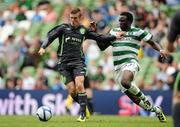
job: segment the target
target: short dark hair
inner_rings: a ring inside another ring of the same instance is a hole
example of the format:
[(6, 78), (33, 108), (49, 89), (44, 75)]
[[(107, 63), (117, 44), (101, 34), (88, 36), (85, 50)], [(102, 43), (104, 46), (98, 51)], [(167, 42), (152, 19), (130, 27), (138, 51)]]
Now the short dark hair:
[(78, 8), (74, 8), (71, 12), (71, 14), (76, 14), (80, 12), (81, 10)]
[(133, 17), (132, 13), (128, 12), (123, 12), (119, 15), (124, 16), (126, 16), (128, 21), (131, 23), (133, 22)]

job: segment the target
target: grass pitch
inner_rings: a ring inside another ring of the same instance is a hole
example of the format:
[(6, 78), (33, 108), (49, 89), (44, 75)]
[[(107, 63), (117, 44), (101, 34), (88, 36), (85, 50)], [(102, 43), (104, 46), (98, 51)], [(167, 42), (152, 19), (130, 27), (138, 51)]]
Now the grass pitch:
[(167, 117), (167, 122), (165, 123), (160, 123), (156, 117), (139, 117), (137, 116), (127, 117), (107, 115), (97, 115), (93, 116), (84, 123), (80, 123), (76, 122), (77, 116), (76, 117), (70, 116), (54, 116), (47, 122), (40, 122), (36, 116), (0, 116), (0, 127), (173, 127), (172, 123), (172, 119), (171, 117)]

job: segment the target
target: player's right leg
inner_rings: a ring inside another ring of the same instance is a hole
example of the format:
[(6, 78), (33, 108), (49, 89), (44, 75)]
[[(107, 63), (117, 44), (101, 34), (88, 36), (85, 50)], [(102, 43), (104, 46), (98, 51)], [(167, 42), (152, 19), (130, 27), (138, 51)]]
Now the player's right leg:
[[(60, 73), (64, 78), (66, 87), (68, 91), (69, 95), (71, 95), (71, 96), (75, 102), (76, 101), (79, 105), (79, 102), (78, 93), (75, 85), (74, 78), (72, 75), (74, 75), (71, 73), (73, 73), (71, 68), (69, 67), (70, 68), (66, 69), (68, 67), (64, 67), (62, 64), (58, 66), (58, 70), (59, 68)], [(68, 96), (68, 98), (67, 98), (69, 102), (66, 103), (70, 105), (72, 102), (71, 98)], [(71, 106), (68, 106), (65, 108), (69, 108)]]
[(79, 122), (85, 122), (86, 120), (86, 113), (87, 101), (87, 97), (86, 92), (84, 86), (84, 76), (76, 76), (75, 79), (76, 88), (78, 92), (78, 98), (81, 109), (80, 116), (77, 120)]

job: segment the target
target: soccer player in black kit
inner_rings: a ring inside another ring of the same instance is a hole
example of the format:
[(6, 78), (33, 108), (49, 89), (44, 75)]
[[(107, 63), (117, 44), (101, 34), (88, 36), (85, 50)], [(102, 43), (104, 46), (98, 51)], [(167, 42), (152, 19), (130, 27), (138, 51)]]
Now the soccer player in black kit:
[(96, 41), (99, 47), (103, 43), (105, 44), (116, 39), (120, 39), (121, 35), (120, 34), (115, 36), (107, 36), (98, 34), (80, 24), (81, 13), (79, 8), (76, 8), (71, 11), (70, 16), (70, 24), (62, 24), (55, 27), (47, 33), (47, 38), (43, 43), (39, 51), (39, 54), (42, 55), (45, 53), (45, 48), (48, 47), (57, 37), (59, 40), (59, 45), (57, 53), (58, 55), (58, 69), (61, 75), (63, 75), (66, 79), (65, 83), (69, 93), (75, 101), (79, 103), (81, 109), (80, 113), (80, 117), (76, 120), (79, 122), (85, 122), (86, 120), (89, 116), (90, 115), (86, 113), (87, 101), (87, 96), (84, 87), (84, 77), (86, 74), (86, 68), (84, 55), (82, 49), (82, 44), (85, 39), (92, 39)]

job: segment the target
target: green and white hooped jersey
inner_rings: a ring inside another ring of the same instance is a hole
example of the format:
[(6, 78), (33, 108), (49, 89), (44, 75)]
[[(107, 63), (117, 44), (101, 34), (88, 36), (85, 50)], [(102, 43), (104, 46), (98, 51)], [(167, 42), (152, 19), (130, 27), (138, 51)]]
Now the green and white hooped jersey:
[[(138, 51), (140, 47), (140, 41), (142, 40), (147, 41), (151, 39), (152, 38), (152, 34), (139, 28), (134, 27), (130, 27), (132, 28), (126, 32), (128, 33), (125, 34), (121, 40), (116, 40), (112, 42), (111, 41), (113, 48), (113, 59), (115, 70), (121, 69), (120, 68), (124, 63), (128, 63), (132, 60), (134, 60), (138, 62)], [(110, 31), (110, 35), (115, 35), (122, 30), (119, 28), (115, 28)]]

